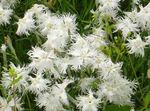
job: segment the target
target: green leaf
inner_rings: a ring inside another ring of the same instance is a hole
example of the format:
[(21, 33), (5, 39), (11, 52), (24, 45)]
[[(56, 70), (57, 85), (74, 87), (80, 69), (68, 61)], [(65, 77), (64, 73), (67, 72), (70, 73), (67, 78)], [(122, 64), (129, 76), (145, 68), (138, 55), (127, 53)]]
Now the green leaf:
[(144, 107), (147, 108), (150, 103), (150, 92), (148, 92), (146, 96), (144, 98)]
[(150, 111), (150, 108), (149, 108), (144, 111)]
[(13, 86), (14, 85), (20, 81), (21, 78), (22, 80), (22, 76), (20, 76), (16, 78), (12, 81)]
[(107, 105), (105, 111), (130, 111), (131, 107), (129, 106), (125, 106), (111, 105)]
[(15, 78), (17, 76), (16, 72), (14, 68), (10, 68), (9, 71), (9, 76), (13, 78)]

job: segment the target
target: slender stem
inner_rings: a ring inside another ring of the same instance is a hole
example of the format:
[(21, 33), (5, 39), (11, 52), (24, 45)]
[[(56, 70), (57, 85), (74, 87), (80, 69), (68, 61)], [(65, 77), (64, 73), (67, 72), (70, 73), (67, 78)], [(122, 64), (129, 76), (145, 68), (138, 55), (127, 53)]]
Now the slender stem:
[(8, 68), (7, 67), (7, 60), (6, 51), (2, 51), (3, 57), (3, 61), (4, 67)]
[(20, 64), (21, 63), (17, 56), (15, 49), (13, 47), (12, 42), (9, 36), (6, 36), (5, 39), (8, 46), (14, 56), (15, 59), (18, 64)]
[(40, 37), (38, 35), (40, 34), (34, 33), (36, 34), (36, 38), (39, 46), (40, 45), (42, 44), (42, 41)]
[(28, 94), (25, 93), (25, 94), (27, 98), (28, 103), (30, 110), (32, 109), (30, 100)]
[(120, 56), (120, 54), (118, 54), (116, 58), (115, 62), (117, 62)]
[[(13, 84), (12, 89), (13, 93), (14, 105), (14, 111), (17, 111), (16, 105), (15, 94), (15, 86)], [(14, 82), (14, 77), (13, 80)]]
[(105, 111), (107, 103), (107, 100), (104, 101), (104, 102), (102, 111)]
[(77, 103), (77, 101), (72, 97), (68, 94), (67, 93), (68, 98), (72, 103), (76, 105)]
[[(133, 71), (134, 75), (137, 81), (138, 79), (138, 77), (134, 68), (131, 57), (128, 53), (130, 63), (131, 65), (131, 67)], [(140, 85), (139, 86), (139, 90), (141, 94), (142, 98), (143, 96), (143, 95)]]

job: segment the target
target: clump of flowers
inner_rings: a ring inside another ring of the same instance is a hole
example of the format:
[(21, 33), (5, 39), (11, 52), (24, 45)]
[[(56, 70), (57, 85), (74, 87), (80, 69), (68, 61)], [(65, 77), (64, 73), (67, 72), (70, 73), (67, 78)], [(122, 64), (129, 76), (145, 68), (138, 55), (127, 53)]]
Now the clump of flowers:
[[(102, 24), (104, 18), (112, 19), (116, 22), (113, 34), (114, 33), (121, 31), (122, 38), (129, 52), (127, 53), (144, 56), (144, 48), (148, 45), (150, 45), (150, 37), (142, 37), (138, 32), (149, 28), (149, 4), (145, 7), (140, 7), (140, 12), (126, 12), (124, 17), (118, 18), (117, 14), (119, 10), (119, 4), (120, 0), (97, 0), (97, 10), (92, 14), (99, 14), (98, 18), (98, 27), (93, 27), (93, 32), (87, 35), (80, 35), (77, 30), (76, 15), (69, 14), (57, 14), (52, 12), (45, 6), (40, 4), (36, 4), (24, 13), (24, 17), (19, 19), (17, 23), (18, 27), (16, 33), (18, 36), (34, 34), (38, 34), (46, 40), (40, 45), (31, 47), (33, 48), (27, 53), (31, 63), (21, 66), (10, 63), (9, 68), (5, 68), (2, 74), (1, 85), (8, 93), (6, 94), (6, 98), (0, 97), (0, 110), (4, 111), (16, 109), (15, 111), (19, 110), (23, 110), (22, 106), (23, 102), (21, 100), (23, 95), (27, 92), (34, 94), (36, 105), (44, 111), (58, 111), (67, 109), (72, 103), (78, 109), (82, 111), (97, 111), (103, 107), (106, 102), (121, 105), (126, 105), (133, 106), (133, 102), (131, 98), (137, 86), (137, 82), (129, 80), (123, 75), (122, 67), (124, 63), (120, 62), (113, 62), (110, 57), (105, 54), (99, 47), (107, 47), (109, 44), (107, 36), (108, 36)], [(2, 0), (0, 4), (0, 24), (8, 24), (12, 13), (11, 6), (12, 8), (17, 1), (5, 2)], [(73, 89), (78, 88), (78, 90), (73, 96), (71, 92), (75, 90)], [(6, 47), (2, 46), (1, 50), (6, 51)], [(8, 4), (7, 8), (4, 4)], [(82, 73), (85, 70), (89, 71)], [(128, 16), (133, 15), (135, 16)]]
[(15, 8), (14, 7), (17, 2), (17, 0), (1, 0), (0, 3), (0, 25), (5, 25), (10, 23), (11, 16), (13, 15), (13, 9), (11, 8)]
[[(122, 34), (121, 35), (123, 39), (124, 40), (129, 52), (129, 54), (135, 54), (136, 56), (140, 56), (144, 57), (144, 49), (148, 46), (150, 45), (147, 38), (149, 37), (141, 36), (141, 34), (145, 31), (149, 31), (149, 23), (150, 13), (149, 11), (150, 7), (150, 3), (149, 3), (144, 7), (140, 5), (139, 6), (139, 1), (133, 0), (133, 3), (132, 3), (134, 6), (131, 12), (122, 12), (123, 14), (124, 15), (120, 17), (118, 13), (119, 13), (120, 9), (120, 0), (97, 0), (97, 9), (94, 11), (91, 12), (95, 15), (96, 15), (98, 21), (102, 24), (103, 20), (107, 19), (108, 21), (112, 20), (115, 25), (114, 32), (112, 33), (115, 33), (121, 31)], [(137, 8), (139, 8), (139, 12), (138, 10)]]

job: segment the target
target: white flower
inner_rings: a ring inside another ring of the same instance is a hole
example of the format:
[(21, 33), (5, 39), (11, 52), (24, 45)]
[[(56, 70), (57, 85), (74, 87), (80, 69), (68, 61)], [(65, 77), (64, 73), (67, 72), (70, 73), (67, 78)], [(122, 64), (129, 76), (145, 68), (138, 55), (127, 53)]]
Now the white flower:
[(18, 1), (19, 0), (1, 0), (0, 3), (5, 7), (10, 8), (10, 7), (15, 5)]
[(142, 41), (141, 37), (138, 35), (137, 36), (135, 39), (128, 39), (128, 43), (126, 45), (129, 50), (130, 55), (131, 54), (135, 53), (136, 57), (138, 55), (141, 55), (143, 58), (144, 54), (144, 49), (147, 44), (146, 42)]
[(44, 106), (46, 110), (47, 111), (53, 111), (64, 110), (63, 105), (64, 104), (68, 105), (69, 104), (66, 91), (65, 90), (66, 86), (72, 82), (73, 81), (65, 79), (62, 84), (55, 84), (51, 87), (49, 92), (39, 95), (39, 96), (36, 100), (37, 103), (39, 107), (43, 107)]
[(8, 101), (7, 99), (3, 98), (0, 96), (0, 111), (12, 111), (14, 106), (16, 108), (20, 111), (24, 110), (21, 108), (21, 106), (20, 99), (16, 98), (14, 99), (13, 97), (12, 99)]
[(38, 94), (43, 91), (48, 89), (48, 84), (51, 82), (47, 79), (44, 79), (42, 74), (36, 74), (35, 76), (37, 77), (31, 77), (30, 75), (30, 79), (29, 79), (31, 83), (29, 86), (29, 90), (37, 94)]
[(74, 57), (70, 59), (70, 63), (74, 69), (80, 69), (80, 68), (83, 64), (83, 60), (77, 57)]
[(86, 65), (93, 65), (93, 58), (97, 56), (97, 52), (96, 50), (91, 48), (88, 43), (87, 41), (80, 37), (78, 38), (77, 39), (76, 43), (73, 44), (70, 49), (68, 54), (71, 55), (72, 55), (71, 61), (71, 65), (76, 69), (81, 67), (79, 66)]
[(68, 32), (63, 32), (63, 30), (53, 30), (53, 32), (51, 34), (47, 35), (47, 40), (43, 45), (43, 47), (47, 49), (48, 50), (55, 50), (61, 52), (62, 52), (64, 48), (67, 44), (67, 41), (69, 37)]
[(136, 21), (140, 27), (144, 30), (147, 29), (145, 30), (150, 29), (150, 20), (149, 22), (150, 14), (150, 3), (144, 7), (142, 7), (141, 5), (140, 10), (137, 14), (136, 17)]
[(51, 68), (53, 65), (53, 59), (57, 58), (56, 57), (53, 51), (48, 51), (48, 52), (39, 47), (34, 47), (36, 48), (31, 48), (33, 49), (29, 51), (28, 54), (30, 57), (30, 58), (32, 61), (29, 66), (30, 67), (33, 69), (35, 69), (39, 71), (40, 72), (42, 72), (48, 69), (52, 69)]
[(121, 1), (119, 0), (97, 0), (97, 4), (98, 3), (103, 6), (105, 6), (103, 7), (109, 6), (107, 7), (113, 9), (118, 7), (119, 4), (117, 4)]
[(95, 98), (93, 95), (93, 92), (91, 91), (89, 91), (88, 95), (84, 96), (81, 96), (77, 97), (77, 102), (78, 100), (77, 106), (80, 110), (85, 111), (98, 111), (98, 104), (100, 103), (100, 99), (99, 98)]
[(145, 37), (146, 39), (146, 43), (150, 45), (150, 36)]
[(87, 36), (86, 36), (85, 40), (86, 38), (86, 40), (90, 45), (93, 49), (96, 49), (102, 46), (106, 46), (106, 42), (104, 41), (104, 37), (97, 35), (92, 34)]
[(135, 109), (133, 108), (131, 108), (130, 111), (135, 111)]
[(16, 23), (18, 24), (18, 28), (16, 32), (17, 35), (21, 35), (26, 34), (24, 35), (29, 35), (29, 32), (32, 32), (35, 28), (35, 20), (33, 18), (33, 13), (30, 12), (26, 12), (25, 16), (21, 19), (18, 19), (20, 20)]
[(100, 77), (104, 80), (106, 80), (114, 78), (118, 76), (120, 76), (121, 71), (122, 63), (118, 63), (114, 64), (111, 60), (112, 59), (105, 59), (103, 62), (102, 60), (100, 64), (99, 62)]
[(94, 58), (93, 57), (93, 62), (92, 67), (95, 69), (100, 69), (101, 67), (101, 65), (103, 62), (108, 60), (108, 58), (104, 53), (100, 52), (99, 52), (97, 56)]
[(56, 16), (51, 16), (50, 14), (47, 18), (43, 18), (42, 22), (40, 23), (38, 27), (39, 27), (40, 32), (44, 35), (51, 35), (51, 32), (52, 34), (54, 30), (59, 30), (60, 28), (60, 26), (62, 23), (64, 21)]
[(68, 14), (66, 15), (62, 15), (62, 17), (61, 17), (63, 20), (62, 26), (62, 30), (66, 31), (70, 31), (71, 34), (72, 32), (72, 34), (76, 32), (76, 27), (77, 29), (76, 24), (76, 19), (75, 15)]
[[(92, 50), (87, 47), (83, 48), (82, 50), (78, 49), (70, 51), (69, 54), (71, 54), (73, 56), (71, 60), (71, 63), (72, 67), (76, 69), (76, 68), (80, 68), (82, 65), (86, 65), (84, 66), (89, 65), (93, 65), (93, 60), (92, 60), (97, 54), (98, 53), (94, 50)], [(77, 62), (79, 63), (76, 63)], [(77, 65), (79, 66), (76, 66)]]
[(1, 49), (1, 50), (5, 52), (7, 48), (8, 47), (4, 44), (2, 44)]
[(29, 13), (33, 13), (34, 15), (35, 20), (36, 18), (36, 23), (38, 27), (40, 30), (40, 31), (46, 27), (43, 27), (47, 24), (46, 23), (49, 19), (49, 17), (50, 19), (52, 15), (50, 10), (48, 9), (49, 8), (41, 4), (34, 4), (32, 8), (27, 11)]
[(50, 90), (52, 90), (51, 93), (51, 94), (57, 98), (59, 98), (59, 101), (63, 103), (64, 104), (68, 105), (69, 104), (66, 91), (65, 92), (65, 88), (67, 87), (67, 85), (74, 81), (66, 79), (65, 79), (62, 84), (57, 84), (53, 85), (52, 89)]
[(81, 81), (80, 86), (82, 91), (84, 92), (89, 89), (90, 89), (90, 87), (91, 83), (95, 81), (95, 78), (91, 77), (89, 78), (85, 78), (81, 79)]
[(11, 87), (12, 83), (13, 81), (14, 83), (13, 79), (14, 80), (18, 81), (14, 84), (13, 82), (13, 86), (14, 85), (17, 90), (18, 88), (19, 93), (20, 91), (21, 93), (22, 89), (26, 89), (28, 85), (27, 79), (28, 79), (29, 70), (25, 67), (23, 67), (17, 66), (17, 67), (12, 63), (11, 62), (9, 70), (5, 70), (7, 71), (3, 72), (2, 77), (2, 83), (4, 87), (9, 89)]
[(133, 4), (135, 4), (139, 5), (140, 1), (141, 0), (133, 0), (133, 2), (132, 0)]
[(62, 103), (59, 101), (59, 98), (56, 98), (56, 96), (50, 93), (42, 93), (42, 94), (37, 97), (39, 98), (36, 98), (37, 105), (41, 108), (44, 107), (45, 109), (45, 111), (55, 111), (64, 110)]
[(131, 99), (131, 95), (134, 94), (134, 89), (136, 88), (136, 84), (133, 80), (133, 82), (131, 82), (120, 76), (119, 78), (119, 76), (114, 78), (113, 76), (110, 80), (106, 81), (104, 81), (104, 82), (100, 84), (100, 88), (98, 92), (96, 93), (101, 97), (103, 97), (110, 102), (113, 102), (114, 104), (125, 105), (130, 105), (132, 104)]
[[(68, 30), (70, 29), (67, 29), (71, 26), (66, 25), (69, 24), (69, 19), (67, 22), (67, 15), (65, 19), (65, 17), (60, 17), (49, 15), (46, 20), (42, 19), (44, 20), (40, 20), (41, 22), (38, 27), (39, 27), (39, 31), (44, 35), (46, 35), (47, 39), (47, 40), (43, 45), (43, 47), (47, 49), (48, 50), (53, 50), (62, 51), (65, 46), (66, 46), (67, 42), (67, 41), (69, 38), (69, 34)], [(66, 20), (66, 24), (65, 23), (64, 19)], [(73, 30), (72, 28), (71, 30)]]
[(1, 97), (0, 98), (0, 110), (3, 111), (12, 111), (12, 108), (14, 105), (13, 101), (7, 102), (7, 100)]
[(98, 8), (98, 10), (102, 13), (100, 14), (110, 16), (114, 18), (116, 17), (117, 10), (119, 9), (119, 4), (120, 0), (97, 0), (97, 3), (100, 4)]
[(47, 13), (48, 9), (48, 8), (41, 4), (34, 4), (32, 8), (28, 10), (28, 12), (32, 12), (32, 13), (36, 14), (37, 17), (39, 17), (39, 15), (44, 14), (44, 11), (46, 11)]
[(99, 6), (98, 9), (100, 13), (101, 11), (101, 16), (109, 16), (115, 19), (117, 15), (117, 9), (112, 9), (108, 7), (104, 6), (106, 7)]
[(60, 71), (58, 72), (65, 74), (68, 67), (71, 63), (70, 62), (70, 58), (66, 58), (68, 57), (64, 58), (60, 58), (55, 61), (55, 65), (56, 65), (58, 70)]
[(2, 4), (0, 2), (0, 25), (5, 25), (10, 23), (10, 17), (12, 14), (13, 10), (8, 8), (3, 8)]
[(93, 35), (95, 35), (99, 37), (105, 37), (106, 36), (106, 32), (104, 30), (103, 31), (101, 27), (97, 27), (99, 28), (93, 28)]
[(137, 16), (138, 13), (136, 7), (133, 11), (129, 12), (125, 12), (126, 16), (132, 20), (132, 21), (136, 22)]
[(129, 32), (133, 32), (134, 33), (140, 31), (138, 29), (138, 25), (137, 24), (132, 22), (129, 18), (126, 17), (125, 19), (119, 20), (117, 24), (116, 23), (117, 30), (121, 30), (124, 38), (125, 40), (127, 36), (128, 36)]

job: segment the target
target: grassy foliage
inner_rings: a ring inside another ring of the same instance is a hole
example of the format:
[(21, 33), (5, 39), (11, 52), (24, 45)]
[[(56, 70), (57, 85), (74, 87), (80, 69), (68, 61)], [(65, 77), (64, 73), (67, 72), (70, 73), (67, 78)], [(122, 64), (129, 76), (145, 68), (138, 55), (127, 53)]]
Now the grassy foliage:
[[(130, 55), (128, 54), (123, 42), (120, 38), (120, 35), (115, 35), (109, 40), (113, 43), (112, 45), (111, 43), (109, 47), (103, 47), (104, 53), (111, 57), (114, 62), (117, 62), (122, 61), (123, 63), (123, 74), (127, 76), (129, 80), (133, 80), (136, 79), (139, 83), (138, 88), (135, 95), (133, 98), (135, 102), (135, 109), (138, 111), (149, 111), (150, 109), (150, 80), (147, 76), (147, 72), (150, 67), (150, 48), (145, 49), (145, 55), (143, 58), (141, 57), (136, 58), (134, 55)], [(20, 0), (20, 4), (15, 6), (14, 15), (21, 17), (23, 17), (25, 12), (30, 8), (31, 8), (33, 4), (37, 3), (41, 3), (44, 4), (49, 7), (52, 12), (61, 13), (67, 13), (76, 14), (77, 18), (78, 28), (78, 32), (83, 35), (91, 33), (91, 27), (94, 26), (93, 21), (92, 15), (90, 11), (96, 7), (95, 4), (95, 0), (40, 0)], [(25, 36), (20, 37), (15, 34), (17, 28), (16, 19), (15, 17), (12, 17), (11, 22), (9, 25), (0, 27), (0, 45), (4, 43), (8, 42), (7, 37), (8, 36), (11, 38), (12, 44), (16, 52), (16, 54), (21, 64), (28, 63), (29, 61), (27, 54), (27, 53), (31, 48), (32, 46), (39, 45), (44, 42), (44, 40), (33, 33), (28, 36), (23, 35)], [(24, 106), (31, 111), (39, 111), (39, 110), (35, 105), (34, 99), (34, 95), (30, 94), (26, 94), (24, 98), (25, 103)], [(129, 111), (130, 108), (126, 107), (121, 107), (114, 105), (110, 104), (109, 106), (109, 103), (107, 107), (106, 105), (106, 111)], [(131, 0), (124, 0), (121, 4), (120, 6), (123, 11), (131, 11)], [(12, 49), (6, 49), (8, 50), (7, 57), (8, 61), (12, 61), (12, 62), (16, 63), (18, 62), (14, 56), (14, 53), (10, 50)], [(1, 53), (0, 55), (0, 70), (2, 70), (3, 62), (3, 57)], [(150, 2), (148, 0), (141, 0), (141, 4), (145, 5)], [(0, 89), (1, 90), (0, 92), (2, 96), (2, 89)], [(147, 35), (147, 32), (145, 32), (144, 35)], [(106, 27), (110, 26), (111, 27), (110, 24)], [(72, 92), (70, 93), (74, 93), (76, 92)], [(1, 78), (1, 73), (0, 76)]]

